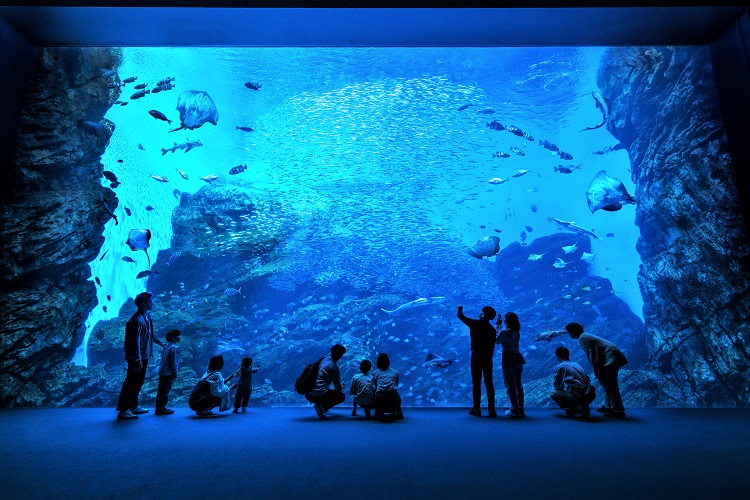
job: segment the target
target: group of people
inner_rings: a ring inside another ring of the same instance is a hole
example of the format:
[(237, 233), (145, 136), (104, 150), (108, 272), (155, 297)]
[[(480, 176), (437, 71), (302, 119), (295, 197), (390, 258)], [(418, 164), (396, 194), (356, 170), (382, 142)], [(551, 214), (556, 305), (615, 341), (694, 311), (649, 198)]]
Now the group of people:
[[(481, 386), (484, 379), (490, 417), (496, 417), (493, 360), (496, 344), (502, 348), (501, 365), (504, 383), (511, 407), (504, 413), (511, 417), (525, 417), (522, 377), (525, 360), (519, 349), (521, 324), (516, 313), (510, 311), (504, 315), (505, 325), (492, 306), (485, 306), (476, 320), (463, 315), (463, 307), (458, 305), (457, 317), (469, 327), (471, 355), (472, 405), (469, 415), (481, 417)], [(165, 343), (154, 336), (153, 323), (148, 312), (153, 309), (152, 293), (144, 292), (136, 295), (135, 302), (138, 309), (126, 324), (124, 347), (127, 369), (117, 406), (118, 420), (130, 420), (150, 411), (137, 404), (155, 342), (163, 348), (158, 372), (159, 376), (155, 415), (166, 415), (175, 413), (167, 405), (171, 388), (177, 376), (180, 362), (179, 345), (181, 339), (180, 330), (168, 330)], [(260, 366), (253, 367), (253, 359), (245, 356), (240, 367), (225, 379), (220, 372), (224, 366), (223, 356), (215, 355), (210, 358), (207, 371), (196, 384), (189, 398), (189, 406), (200, 417), (216, 416), (212, 409), (228, 410), (231, 391), (236, 389), (233, 413), (245, 412), (252, 392), (252, 374), (258, 372)], [(353, 396), (352, 416), (356, 416), (358, 406), (364, 410), (365, 419), (382, 418), (387, 414), (396, 419), (404, 419), (399, 392), (399, 372), (390, 366), (390, 357), (381, 352), (376, 359), (376, 370), (371, 374), (372, 364), (369, 360), (361, 360), (358, 374), (352, 379), (349, 393)], [(593, 368), (595, 376), (605, 392), (604, 405), (596, 411), (613, 418), (626, 418), (618, 384), (618, 372), (628, 361), (615, 344), (585, 332), (579, 323), (569, 323), (564, 329), (536, 336), (535, 341), (548, 341), (557, 336), (567, 334), (578, 341)], [(569, 349), (559, 346), (554, 352), (558, 362), (550, 396), (563, 410), (566, 416), (590, 417), (590, 403), (594, 400), (596, 393), (583, 367), (570, 359)], [(338, 363), (347, 350), (342, 344), (331, 347), (330, 356), (320, 359), (314, 384), (304, 397), (312, 404), (319, 418), (326, 419), (326, 412), (346, 399)], [(228, 382), (235, 377), (237, 382), (230, 386)], [(490, 322), (497, 317), (494, 327)]]
[[(477, 320), (464, 316), (462, 306), (458, 306), (457, 317), (469, 327), (471, 342), (471, 368), (473, 405), (468, 414), (481, 417), (481, 387), (483, 378), (487, 396), (489, 417), (496, 417), (495, 394), (493, 379), (493, 357), (496, 344), (502, 346), (501, 365), (504, 383), (511, 407), (505, 414), (512, 417), (524, 417), (524, 391), (522, 381), (523, 365), (527, 363), (519, 350), (521, 325), (516, 312), (505, 313), (505, 329), (502, 329), (502, 320), (491, 306), (484, 306)], [(604, 404), (596, 410), (607, 417), (625, 419), (625, 414), (618, 383), (619, 369), (629, 361), (615, 344), (592, 334), (585, 333), (581, 324), (573, 322), (566, 325), (565, 329), (536, 336), (535, 341), (548, 341), (557, 336), (567, 334), (573, 339), (577, 340), (592, 366), (595, 376), (605, 392)], [(570, 351), (562, 346), (554, 350), (558, 363), (550, 396), (561, 408), (566, 416), (590, 417), (590, 404), (595, 399), (596, 393), (582, 365), (570, 360)], [(490, 322), (497, 317), (495, 327)]]

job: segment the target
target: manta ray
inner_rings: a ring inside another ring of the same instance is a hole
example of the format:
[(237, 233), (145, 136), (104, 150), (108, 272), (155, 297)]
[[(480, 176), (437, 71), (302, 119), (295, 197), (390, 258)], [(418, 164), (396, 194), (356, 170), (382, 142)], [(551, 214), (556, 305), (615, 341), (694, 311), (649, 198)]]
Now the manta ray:
[(150, 268), (150, 258), (148, 255), (147, 250), (150, 245), (151, 232), (147, 229), (132, 229), (129, 234), (126, 244), (134, 251), (142, 250), (146, 253)]
[(588, 187), (586, 194), (588, 205), (592, 213), (600, 209), (612, 212), (620, 210), (624, 204), (636, 204), (635, 200), (627, 191), (623, 183), (618, 179), (607, 175), (605, 170), (601, 170), (595, 176)]
[(401, 305), (395, 309), (390, 311), (385, 309), (381, 308), (381, 310), (389, 314), (393, 314), (401, 312), (412, 308), (434, 304), (445, 301), (445, 297), (429, 297), (425, 298), (419, 298), (415, 300)]
[(445, 369), (446, 368), (458, 360), (459, 359), (446, 359), (436, 355), (432, 353), (427, 354), (425, 362), (423, 363), (423, 367), (437, 367)]

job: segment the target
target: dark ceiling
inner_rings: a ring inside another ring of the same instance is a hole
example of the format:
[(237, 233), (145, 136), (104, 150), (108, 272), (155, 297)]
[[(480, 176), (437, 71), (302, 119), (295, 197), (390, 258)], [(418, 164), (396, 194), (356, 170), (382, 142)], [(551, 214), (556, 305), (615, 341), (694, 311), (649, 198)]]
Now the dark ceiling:
[(583, 6), (591, 2), (493, 2), (500, 8), (375, 8), (367, 2), (348, 3), (362, 7), (352, 8), (318, 7), (313, 4), (283, 3), (255, 3), (264, 7), (244, 8), (240, 2), (149, 2), (106, 2), (70, 2), (68, 6), (39, 5), (33, 6), (0, 6), (0, 16), (16, 31), (36, 46), (572, 46), (621, 45), (704, 45), (712, 42), (747, 11), (748, 7), (727, 6), (723, 7), (618, 7), (616, 2), (598, 6)]

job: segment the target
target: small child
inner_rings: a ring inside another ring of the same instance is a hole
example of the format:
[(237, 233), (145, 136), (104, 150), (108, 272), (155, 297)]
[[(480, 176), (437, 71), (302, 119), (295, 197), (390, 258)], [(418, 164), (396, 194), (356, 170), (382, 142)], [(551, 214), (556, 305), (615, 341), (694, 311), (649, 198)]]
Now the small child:
[(371, 385), (372, 377), (368, 374), (373, 364), (368, 360), (363, 360), (360, 364), (360, 372), (354, 376), (351, 383), (350, 394), (354, 396), (353, 403), (353, 408), (351, 412), (351, 416), (356, 416), (357, 405), (361, 406), (365, 411), (365, 420), (371, 419), (371, 411), (374, 404), (373, 393)]
[(237, 388), (234, 405), (233, 413), (239, 413), (240, 406), (245, 413), (252, 391), (252, 374), (258, 372), (260, 367), (259, 363), (255, 368), (252, 368), (253, 359), (250, 357), (246, 357), (242, 359), (241, 367), (232, 375), (239, 374), (239, 380), (229, 389)]
[(168, 400), (168, 395), (177, 376), (180, 361), (178, 344), (181, 339), (181, 334), (179, 330), (169, 330), (166, 335), (167, 344), (163, 348), (159, 370), (159, 381), (157, 391), (155, 415), (169, 415), (174, 413), (174, 410), (166, 407)]

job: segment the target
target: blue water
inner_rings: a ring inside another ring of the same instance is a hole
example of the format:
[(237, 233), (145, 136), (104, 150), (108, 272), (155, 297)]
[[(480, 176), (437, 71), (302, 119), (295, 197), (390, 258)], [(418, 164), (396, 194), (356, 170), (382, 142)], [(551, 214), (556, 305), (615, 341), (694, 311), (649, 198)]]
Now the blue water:
[[(620, 297), (642, 318), (642, 301), (636, 280), (640, 260), (635, 248), (638, 233), (632, 204), (617, 212), (589, 212), (584, 192), (599, 169), (623, 181), (629, 192), (634, 193), (627, 154), (623, 150), (598, 157), (591, 152), (617, 143), (605, 128), (581, 132), (602, 120), (591, 94), (603, 48), (412, 49), (248, 48), (124, 48), (119, 78), (139, 77), (125, 88), (120, 99), (129, 105), (112, 107), (106, 115), (117, 127), (102, 159), (105, 169), (115, 172), (123, 185), (117, 188), (119, 225), (107, 222), (101, 254), (91, 263), (92, 275), (107, 285), (97, 288), (99, 305), (88, 318), (86, 339), (99, 320), (115, 318), (126, 299), (148, 288), (148, 280), (134, 277), (149, 266), (144, 252), (131, 250), (124, 244), (130, 229), (151, 229), (150, 261), (155, 263), (158, 251), (169, 249), (172, 235), (171, 214), (179, 202), (173, 190), (193, 194), (206, 185), (200, 176), (218, 175), (210, 189), (239, 189), (266, 199), (270, 194), (295, 220), (267, 218), (256, 223), (285, 228), (291, 236), (280, 251), (293, 258), (293, 264), (271, 278), (271, 286), (285, 291), (310, 278), (322, 285), (342, 280), (359, 289), (417, 297), (473, 295), (489, 303), (502, 299), (486, 265), (467, 256), (465, 249), (486, 235), (500, 235), (502, 248), (520, 239), (527, 225), (527, 242), (559, 231), (546, 218), (556, 217), (595, 231), (602, 241), (592, 241), (593, 264), (589, 272), (609, 278)], [(167, 132), (179, 125), (176, 99), (183, 90), (204, 90), (212, 97), (219, 111), (218, 125), (207, 124), (194, 131)], [(134, 84), (149, 83), (149, 88), (165, 77), (175, 77), (173, 90), (130, 101)], [(534, 142), (484, 126), (494, 119), (532, 134)], [(160, 150), (188, 140), (201, 140), (203, 147), (162, 155)], [(563, 161), (538, 144), (544, 138), (575, 157)], [(493, 160), (492, 151), (509, 151), (514, 145), (526, 155)], [(557, 164), (583, 165), (570, 175), (552, 172)], [(176, 123), (157, 121), (147, 113), (154, 108)], [(230, 177), (228, 170), (239, 163), (249, 167), (244, 173)], [(74, 361), (86, 365), (85, 341)], [(259, 92), (246, 89), (246, 80), (263, 84)], [(511, 178), (501, 185), (488, 184), (489, 178)], [(496, 112), (488, 116), (476, 112), (489, 106)], [(167, 176), (169, 183), (156, 182), (151, 175)], [(237, 131), (235, 126), (251, 126), (255, 132)], [(512, 174), (521, 169), (531, 171), (515, 179)], [(175, 169), (186, 171), (190, 180), (183, 180)], [(136, 259), (136, 264), (122, 262), (123, 255)]]

